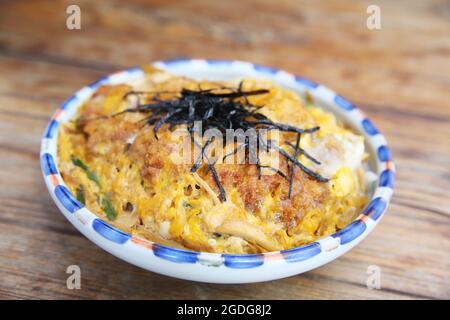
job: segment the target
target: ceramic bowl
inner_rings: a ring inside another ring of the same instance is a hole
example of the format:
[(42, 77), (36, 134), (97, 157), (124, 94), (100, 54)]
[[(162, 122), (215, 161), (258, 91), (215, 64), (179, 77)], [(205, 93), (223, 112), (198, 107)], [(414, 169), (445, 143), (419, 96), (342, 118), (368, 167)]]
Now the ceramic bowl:
[(385, 139), (370, 120), (351, 103), (341, 96), (324, 86), (278, 69), (239, 61), (179, 59), (168, 61), (160, 61), (152, 64), (173, 73), (197, 79), (220, 80), (232, 80), (244, 77), (260, 77), (267, 78), (302, 95), (308, 92), (313, 98), (315, 104), (331, 112), (365, 138), (366, 148), (370, 156), (370, 168), (377, 176), (376, 185), (370, 193), (370, 200), (365, 208), (353, 222), (340, 231), (309, 244), (291, 249), (260, 254), (219, 254), (181, 250), (161, 245), (129, 234), (117, 229), (98, 217), (77, 201), (65, 185), (58, 168), (57, 145), (59, 124), (70, 120), (76, 113), (77, 108), (102, 84), (116, 84), (141, 77), (143, 73), (141, 68), (133, 68), (104, 77), (78, 91), (57, 109), (50, 121), (42, 139), (40, 159), (45, 182), (51, 196), (62, 213), (83, 235), (108, 252), (125, 261), (148, 270), (173, 277), (211, 283), (246, 283), (272, 280), (299, 274), (323, 265), (337, 258), (351, 249), (364, 239), (375, 227), (385, 212), (393, 192), (394, 174), (394, 165)]

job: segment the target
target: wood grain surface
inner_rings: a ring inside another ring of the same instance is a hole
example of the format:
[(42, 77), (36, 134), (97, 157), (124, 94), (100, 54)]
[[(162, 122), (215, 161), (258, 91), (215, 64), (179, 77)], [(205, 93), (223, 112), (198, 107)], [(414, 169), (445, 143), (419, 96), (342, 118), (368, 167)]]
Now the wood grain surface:
[[(84, 299), (139, 298), (256, 299), (450, 299), (450, 2), (445, 0), (425, 1), (244, 1), (107, 1), (1, 0), (0, 6), (0, 299)], [(395, 194), (386, 216), (370, 236), (352, 251), (335, 261), (308, 273), (272, 282), (243, 285), (220, 285), (196, 283), (174, 279), (142, 270), (116, 258), (97, 247), (85, 238), (61, 215), (48, 194), (41, 176), (39, 161), (40, 138), (50, 116), (60, 103), (78, 89), (104, 75), (125, 67), (143, 64), (152, 60), (182, 57), (239, 59), (286, 69), (329, 86), (359, 106), (376, 124), (385, 135), (392, 149), (397, 171)], [(77, 3), (81, 9), (81, 30), (67, 30), (66, 25), (66, 6)], [(81, 290), (69, 290), (66, 286), (66, 267), (74, 264), (80, 266), (82, 273)], [(382, 30), (368, 30), (366, 8), (371, 3), (381, 7)], [(381, 268), (381, 290), (371, 290), (366, 287), (367, 267), (374, 264)]]

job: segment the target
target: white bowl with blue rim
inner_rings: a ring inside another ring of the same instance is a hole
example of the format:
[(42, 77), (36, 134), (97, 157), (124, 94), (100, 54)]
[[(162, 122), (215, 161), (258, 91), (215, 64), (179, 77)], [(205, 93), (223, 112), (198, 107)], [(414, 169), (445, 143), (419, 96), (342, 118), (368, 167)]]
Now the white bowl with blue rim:
[(394, 174), (394, 165), (385, 139), (368, 118), (350, 102), (326, 87), (284, 71), (241, 61), (178, 59), (176, 60), (155, 62), (153, 65), (172, 73), (196, 79), (221, 80), (235, 80), (246, 77), (267, 78), (302, 95), (307, 91), (312, 97), (316, 105), (334, 113), (341, 120), (365, 137), (366, 149), (370, 156), (370, 168), (377, 176), (376, 185), (370, 193), (370, 201), (355, 220), (343, 229), (331, 235), (306, 245), (287, 250), (257, 254), (219, 254), (176, 249), (155, 243), (124, 232), (110, 225), (83, 206), (67, 188), (58, 169), (57, 144), (59, 124), (70, 120), (76, 113), (78, 107), (84, 103), (100, 85), (123, 83), (144, 76), (141, 68), (133, 68), (107, 76), (80, 90), (62, 104), (52, 117), (42, 139), (40, 160), (45, 182), (51, 196), (62, 213), (83, 235), (108, 252), (125, 261), (151, 271), (178, 278), (211, 283), (246, 283), (273, 280), (299, 274), (321, 266), (333, 260), (350, 250), (365, 238), (375, 227), (385, 212), (393, 192)]

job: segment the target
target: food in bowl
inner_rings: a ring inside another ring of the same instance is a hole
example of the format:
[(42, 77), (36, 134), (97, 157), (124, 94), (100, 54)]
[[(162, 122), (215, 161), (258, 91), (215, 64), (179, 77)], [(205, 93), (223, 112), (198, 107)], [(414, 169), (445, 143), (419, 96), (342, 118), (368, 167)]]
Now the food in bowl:
[[(115, 85), (102, 85), (79, 109), (73, 121), (61, 125), (58, 137), (58, 161), (62, 176), (70, 191), (91, 211), (121, 230), (152, 241), (177, 248), (185, 248), (197, 251), (244, 254), (283, 250), (307, 244), (342, 229), (355, 219), (367, 202), (365, 163), (368, 157), (365, 151), (364, 138), (343, 125), (333, 114), (314, 106), (313, 102), (264, 79), (246, 79), (236, 82), (196, 81), (149, 66), (144, 78)], [(206, 135), (208, 130), (223, 134), (224, 139)], [(228, 140), (227, 130), (244, 132)]]

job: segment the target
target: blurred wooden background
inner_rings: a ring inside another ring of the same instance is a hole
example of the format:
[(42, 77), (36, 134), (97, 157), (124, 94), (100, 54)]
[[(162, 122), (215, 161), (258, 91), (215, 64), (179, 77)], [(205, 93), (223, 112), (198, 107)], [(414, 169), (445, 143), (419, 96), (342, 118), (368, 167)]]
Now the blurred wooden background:
[[(1, 0), (0, 8), (0, 298), (170, 298), (226, 299), (239, 298), (297, 299), (406, 298), (450, 298), (450, 2), (445, 0), (425, 1), (255, 1), (107, 1)], [(395, 195), (387, 215), (373, 233), (350, 253), (325, 266), (305, 274), (273, 282), (244, 285), (219, 285), (195, 283), (170, 278), (145, 271), (117, 259), (89, 242), (63, 218), (47, 193), (39, 168), (40, 139), (49, 117), (61, 102), (76, 90), (101, 76), (122, 68), (160, 59), (183, 57), (239, 59), (286, 69), (328, 86), (358, 105), (376, 124), (386, 136), (392, 148), (397, 168)], [(82, 290), (66, 289), (66, 267), (73, 264), (80, 265), (82, 272)], [(81, 9), (81, 30), (66, 30), (66, 6), (77, 3)], [(380, 5), (382, 29), (371, 31), (366, 28), (366, 9), (369, 4)], [(370, 264), (381, 267), (381, 290), (366, 289), (367, 268)]]

